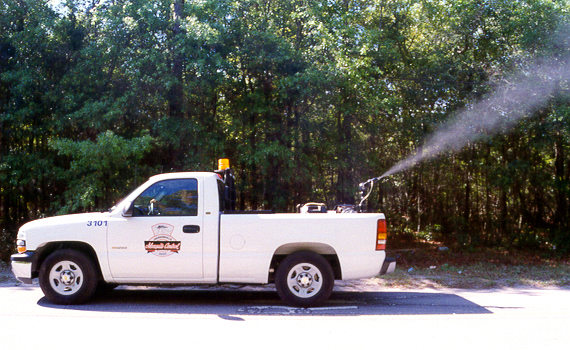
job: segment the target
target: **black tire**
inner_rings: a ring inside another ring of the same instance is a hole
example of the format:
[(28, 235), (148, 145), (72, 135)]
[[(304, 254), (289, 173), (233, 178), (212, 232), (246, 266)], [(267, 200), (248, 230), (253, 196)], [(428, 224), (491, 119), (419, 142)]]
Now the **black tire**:
[(47, 299), (56, 304), (67, 305), (84, 303), (91, 298), (96, 290), (98, 283), (98, 275), (95, 265), (92, 260), (80, 252), (73, 250), (66, 249), (56, 251), (47, 257), (41, 266), (39, 273), (39, 283), (41, 288)]
[(281, 299), (288, 305), (300, 307), (312, 307), (320, 305), (330, 298), (334, 284), (334, 276), (332, 268), (325, 258), (313, 252), (303, 251), (294, 253), (288, 256), (282, 261), (277, 270), (275, 278), (275, 283), (277, 291)]

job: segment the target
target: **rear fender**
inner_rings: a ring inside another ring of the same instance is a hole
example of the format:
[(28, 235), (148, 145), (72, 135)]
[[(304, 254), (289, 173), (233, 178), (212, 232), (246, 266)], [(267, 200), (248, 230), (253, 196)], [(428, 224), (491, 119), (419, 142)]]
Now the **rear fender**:
[(339, 260), (336, 251), (329, 245), (321, 243), (308, 243), (301, 242), (297, 243), (290, 243), (280, 246), (275, 252), (272, 259), (269, 272), (269, 281), (270, 283), (274, 282), (275, 271), (284, 258), (293, 253), (301, 251), (310, 251), (318, 254), (324, 257), (332, 267), (335, 279), (338, 280), (342, 279), (342, 273)]

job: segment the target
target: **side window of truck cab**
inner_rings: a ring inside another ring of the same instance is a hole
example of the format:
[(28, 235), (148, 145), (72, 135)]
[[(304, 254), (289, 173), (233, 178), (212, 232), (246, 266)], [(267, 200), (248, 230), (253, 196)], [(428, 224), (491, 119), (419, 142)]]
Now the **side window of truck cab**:
[(197, 216), (198, 202), (198, 183), (196, 179), (174, 179), (157, 182), (144, 191), (134, 202), (134, 207), (133, 216)]

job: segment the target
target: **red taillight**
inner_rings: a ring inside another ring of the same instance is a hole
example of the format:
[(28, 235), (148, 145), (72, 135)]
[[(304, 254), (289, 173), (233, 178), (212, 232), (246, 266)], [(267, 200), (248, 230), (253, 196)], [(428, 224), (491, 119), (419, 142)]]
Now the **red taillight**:
[(387, 230), (386, 223), (384, 219), (380, 219), (377, 223), (377, 233), (376, 250), (385, 250), (386, 248), (387, 234)]

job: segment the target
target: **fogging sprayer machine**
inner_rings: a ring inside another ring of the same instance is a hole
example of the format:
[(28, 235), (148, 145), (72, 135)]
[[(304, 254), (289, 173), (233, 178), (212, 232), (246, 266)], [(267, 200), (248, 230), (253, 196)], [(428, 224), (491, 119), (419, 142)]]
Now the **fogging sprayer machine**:
[[(334, 209), (337, 213), (359, 213), (363, 212), (363, 203), (367, 200), (371, 193), (374, 187), (374, 183), (386, 178), (389, 175), (382, 175), (382, 176), (369, 179), (366, 181), (359, 184), (360, 201), (357, 205), (345, 204), (336, 205)], [(297, 211), (303, 213), (327, 213), (326, 205), (323, 203), (307, 203), (305, 204), (301, 204), (297, 206)]]

